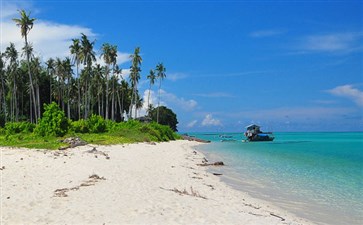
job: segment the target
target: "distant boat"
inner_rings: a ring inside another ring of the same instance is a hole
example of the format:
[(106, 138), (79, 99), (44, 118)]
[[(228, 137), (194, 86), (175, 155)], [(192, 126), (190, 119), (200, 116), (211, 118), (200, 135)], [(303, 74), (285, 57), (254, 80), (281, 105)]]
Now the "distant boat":
[(253, 142), (268, 141), (273, 141), (274, 139), (273, 133), (271, 132), (263, 132), (260, 130), (260, 126), (253, 124), (250, 125), (246, 127), (246, 131), (244, 134), (249, 142)]
[(221, 137), (221, 142), (233, 142), (237, 141), (235, 138), (234, 140), (232, 135), (219, 135), (220, 139)]

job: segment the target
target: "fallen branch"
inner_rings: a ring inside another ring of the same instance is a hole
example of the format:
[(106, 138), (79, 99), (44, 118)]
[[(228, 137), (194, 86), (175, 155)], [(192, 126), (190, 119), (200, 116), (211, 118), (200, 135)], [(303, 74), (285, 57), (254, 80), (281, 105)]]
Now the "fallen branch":
[(87, 180), (79, 185), (71, 188), (67, 188), (57, 189), (54, 191), (54, 197), (68, 197), (67, 192), (72, 191), (79, 190), (81, 186), (82, 187), (95, 185), (99, 180), (107, 180), (103, 177), (101, 177), (96, 174), (94, 174), (89, 176), (88, 180)]
[(207, 198), (201, 195), (191, 187), (190, 186), (191, 192), (189, 193), (185, 188), (183, 191), (176, 189), (178, 188), (171, 189), (167, 189), (160, 187), (161, 189), (165, 190), (172, 191), (181, 195), (187, 195), (196, 197), (204, 199), (208, 199)]
[(285, 219), (284, 218), (273, 213), (270, 213), (270, 215), (278, 218), (282, 220), (280, 221), (285, 221)]

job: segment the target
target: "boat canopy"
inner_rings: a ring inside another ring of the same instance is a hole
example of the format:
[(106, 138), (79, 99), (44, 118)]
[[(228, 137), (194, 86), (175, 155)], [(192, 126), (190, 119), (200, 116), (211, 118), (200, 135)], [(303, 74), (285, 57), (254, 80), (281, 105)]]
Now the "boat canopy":
[(249, 125), (245, 127), (247, 130), (255, 130), (256, 128), (259, 129), (260, 127), (260, 126), (253, 124)]

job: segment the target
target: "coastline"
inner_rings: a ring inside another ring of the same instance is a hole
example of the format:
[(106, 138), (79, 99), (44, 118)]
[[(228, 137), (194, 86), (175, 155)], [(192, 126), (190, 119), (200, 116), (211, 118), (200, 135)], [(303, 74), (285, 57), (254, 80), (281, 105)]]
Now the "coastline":
[(67, 223), (78, 224), (214, 224), (311, 224), (313, 223), (298, 217), (275, 206), (271, 203), (251, 197), (245, 193), (234, 189), (222, 181), (220, 177), (208, 172), (208, 167), (198, 166), (206, 156), (193, 148), (201, 143), (183, 140), (157, 144), (143, 143), (125, 145), (99, 146), (90, 145), (59, 151), (52, 151), (6, 148), (0, 147), (1, 153), (1, 224), (63, 224)]

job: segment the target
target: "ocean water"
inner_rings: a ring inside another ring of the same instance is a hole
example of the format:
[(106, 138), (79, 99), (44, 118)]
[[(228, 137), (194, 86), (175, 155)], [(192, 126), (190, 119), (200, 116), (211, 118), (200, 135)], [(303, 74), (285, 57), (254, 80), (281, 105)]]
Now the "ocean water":
[(206, 134), (191, 134), (203, 139), (211, 140), (212, 143), (197, 147), (212, 161), (221, 160), (228, 165), (221, 169), (223, 174), (222, 179), (235, 188), (247, 192), (254, 197), (266, 200), (301, 217), (306, 218), (319, 224), (363, 224), (363, 133), (358, 132), (354, 133), (275, 133), (275, 140), (271, 142), (242, 142), (243, 134), (230, 133), (226, 135), (232, 135), (236, 142), (221, 142), (218, 133)]

